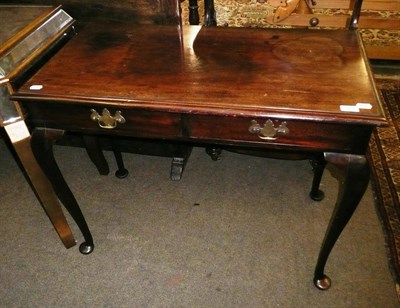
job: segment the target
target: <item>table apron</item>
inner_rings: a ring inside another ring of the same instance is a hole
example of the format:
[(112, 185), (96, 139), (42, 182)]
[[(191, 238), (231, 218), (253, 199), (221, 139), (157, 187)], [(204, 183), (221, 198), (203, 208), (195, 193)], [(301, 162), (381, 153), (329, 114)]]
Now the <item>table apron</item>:
[[(185, 122), (188, 131), (187, 136), (194, 139), (222, 142), (244, 143), (244, 145), (251, 145), (262, 147), (285, 148), (285, 147), (298, 149), (349, 153), (358, 154), (364, 154), (367, 148), (372, 129), (368, 126), (362, 125), (349, 125), (324, 122), (317, 122), (301, 120), (285, 119), (269, 117), (248, 117), (204, 116), (188, 116)], [(283, 124), (287, 132), (282, 133), (278, 131), (274, 137), (266, 137), (259, 133), (251, 132), (252, 123), (256, 123), (262, 128), (267, 121), (273, 129), (278, 129)]]
[[(316, 121), (262, 117), (231, 116), (161, 111), (145, 109), (123, 109), (110, 106), (106, 107), (102, 105), (54, 104), (32, 102), (23, 105), (28, 113), (28, 117), (34, 126), (66, 130), (85, 133), (118, 135), (145, 138), (232, 144), (264, 148), (274, 148), (339, 152), (345, 153), (364, 154), (367, 148), (372, 129), (370, 126)], [(103, 128), (95, 121), (90, 118), (93, 108), (100, 114), (103, 108), (107, 108), (113, 117), (119, 110), (124, 119), (124, 123), (116, 123), (115, 128)], [(276, 134), (271, 137), (252, 131), (252, 125), (258, 125), (261, 130), (267, 125), (270, 131), (277, 130)], [(279, 130), (284, 127), (283, 133)]]

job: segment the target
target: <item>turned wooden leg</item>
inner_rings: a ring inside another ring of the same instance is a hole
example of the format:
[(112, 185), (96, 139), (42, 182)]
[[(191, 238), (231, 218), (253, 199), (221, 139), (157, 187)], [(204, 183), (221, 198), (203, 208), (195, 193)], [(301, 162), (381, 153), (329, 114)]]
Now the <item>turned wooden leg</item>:
[(212, 160), (217, 161), (221, 159), (222, 150), (221, 148), (207, 147), (206, 146), (205, 152), (210, 156)]
[(328, 257), (338, 238), (350, 219), (357, 207), (368, 185), (369, 179), (369, 167), (365, 156), (333, 153), (325, 153), (325, 157), (326, 161), (336, 166), (342, 174), (340, 181), (338, 199), (334, 210), (321, 248), (314, 275), (314, 283), (316, 287), (322, 290), (328, 289), (331, 285), (331, 281), (329, 277), (325, 275), (324, 270)]
[(216, 17), (216, 13), (214, 5), (214, 0), (205, 0), (204, 3), (205, 18), (204, 25), (207, 26), (216, 26), (217, 24)]
[(200, 21), (199, 20), (198, 3), (198, 1), (196, 0), (189, 0), (189, 21), (190, 25), (199, 25)]
[(55, 141), (63, 135), (64, 131), (60, 130), (47, 129), (38, 128), (33, 131), (31, 141), (32, 149), (37, 161), (52, 184), (55, 191), (59, 199), (63, 204), (77, 224), (84, 236), (85, 242), (80, 245), (79, 249), (81, 253), (88, 254), (92, 252), (94, 248), (93, 239), (85, 219), (77, 202), (73, 194), (65, 181), (54, 157), (53, 150), (53, 145)]
[(100, 175), (108, 175), (109, 173), (109, 167), (107, 162), (104, 156), (103, 152), (98, 143), (98, 139), (96, 136), (92, 135), (83, 135), (83, 139), (85, 146), (87, 152), (91, 160), (95, 165)]
[(49, 181), (42, 169), (35, 158), (31, 146), (31, 137), (24, 121), (20, 121), (6, 126), (4, 127), (9, 137), (23, 167), (37, 195), (37, 196), (60, 238), (66, 248), (70, 248), (76, 244), (74, 237), (62, 210), (58, 199), (52, 185)]
[(319, 155), (315, 157), (310, 161), (313, 169), (314, 175), (312, 185), (312, 187), (309, 195), (312, 199), (316, 201), (320, 201), (323, 200), (324, 196), (324, 192), (320, 190), (320, 185), (324, 170), (326, 166), (326, 161), (323, 155)]

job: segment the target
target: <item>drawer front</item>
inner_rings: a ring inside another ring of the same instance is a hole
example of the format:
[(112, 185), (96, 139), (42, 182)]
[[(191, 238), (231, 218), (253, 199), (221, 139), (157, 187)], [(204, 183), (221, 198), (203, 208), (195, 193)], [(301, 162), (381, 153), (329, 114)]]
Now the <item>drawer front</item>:
[(368, 126), (362, 125), (352, 125), (296, 120), (286, 120), (271, 118), (256, 117), (252, 118), (220, 115), (185, 114), (139, 109), (124, 109), (112, 107), (107, 107), (109, 114), (104, 110), (105, 106), (76, 105), (49, 103), (31, 103), (26, 105), (29, 117), (36, 126), (91, 133), (98, 133), (146, 138), (183, 140), (203, 142), (232, 144), (264, 148), (290, 149), (320, 151), (328, 151), (360, 154), (364, 154), (367, 148), (372, 129)]
[(188, 133), (192, 139), (206, 140), (212, 142), (249, 145), (257, 147), (282, 148), (292, 148), (302, 150), (311, 150), (326, 151), (345, 152), (359, 154), (364, 154), (367, 148), (371, 132), (371, 128), (367, 126), (357, 125), (349, 125), (330, 123), (295, 120), (285, 120), (269, 118), (218, 117), (214, 116), (197, 116), (189, 118), (185, 121), (189, 127)]
[[(74, 131), (95, 133), (114, 134), (129, 136), (148, 138), (181, 138), (181, 127), (179, 114), (138, 109), (122, 109), (117, 107), (93, 106), (60, 104), (54, 103), (32, 103), (24, 105), (28, 113), (28, 118), (37, 126)], [(105, 111), (105, 107), (108, 110), (109, 114)]]

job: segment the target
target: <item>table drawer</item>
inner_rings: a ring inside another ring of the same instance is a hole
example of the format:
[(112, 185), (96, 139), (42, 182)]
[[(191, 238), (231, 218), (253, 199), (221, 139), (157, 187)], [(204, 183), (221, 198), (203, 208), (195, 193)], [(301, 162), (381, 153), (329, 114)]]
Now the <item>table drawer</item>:
[[(28, 118), (35, 119), (34, 125), (44, 127), (74, 131), (97, 133), (114, 134), (138, 137), (161, 138), (181, 138), (181, 118), (179, 114), (146, 110), (142, 109), (123, 109), (113, 106), (91, 105), (73, 105), (47, 102), (45, 103), (33, 103), (25, 104), (28, 114)], [(107, 119), (107, 110), (109, 113), (109, 119)], [(94, 117), (97, 113), (98, 118)], [(115, 123), (113, 121), (114, 117)]]
[(219, 142), (224, 142), (250, 144), (259, 147), (282, 148), (295, 148), (307, 150), (312, 150), (360, 153), (364, 153), (368, 145), (371, 132), (371, 127), (360, 125), (349, 125), (330, 123), (295, 120), (285, 120), (270, 118), (221, 117), (215, 116), (197, 116), (186, 119), (189, 129), (190, 138)]

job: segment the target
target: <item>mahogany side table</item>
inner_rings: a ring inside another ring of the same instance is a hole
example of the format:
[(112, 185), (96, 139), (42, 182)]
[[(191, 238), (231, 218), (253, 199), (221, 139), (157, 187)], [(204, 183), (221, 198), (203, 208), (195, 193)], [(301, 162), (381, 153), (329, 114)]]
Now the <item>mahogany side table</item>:
[(324, 273), (324, 268), (333, 246), (361, 200), (369, 181), (369, 169), (365, 155), (372, 129), (386, 122), (358, 30), (257, 29), (253, 28), (227, 28), (192, 26), (116, 25), (96, 24), (87, 26), (12, 96), (25, 108), (36, 129), (33, 133), (32, 144), (36, 157), (55, 187), (59, 198), (69, 210), (84, 234), (85, 241), (80, 247), (82, 253), (90, 253), (94, 246), (89, 229), (77, 203), (58, 168), (52, 152), (52, 143), (66, 131), (83, 132), (87, 134), (104, 134), (183, 142), (198, 142), (294, 153), (319, 153), (324, 160), (312, 188), (312, 195), (317, 193), (324, 162), (334, 164), (342, 173), (339, 196), (321, 249), (314, 276), (314, 284), (321, 289), (328, 289), (331, 281)]

